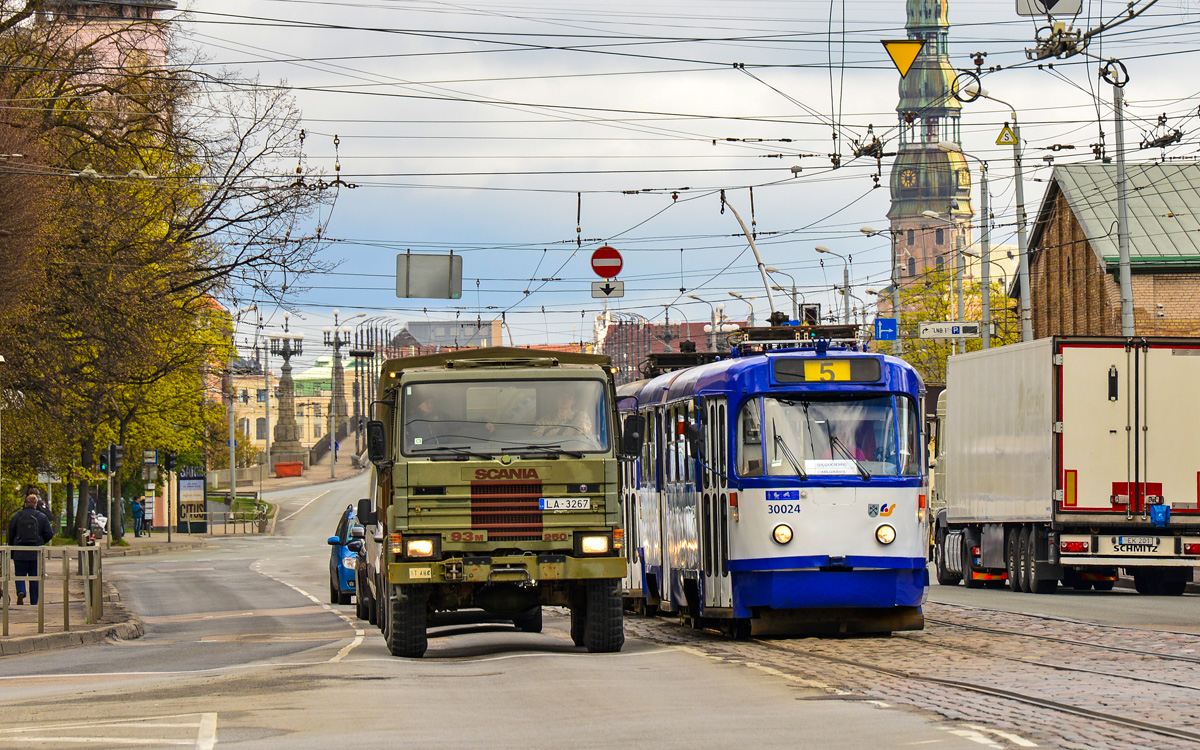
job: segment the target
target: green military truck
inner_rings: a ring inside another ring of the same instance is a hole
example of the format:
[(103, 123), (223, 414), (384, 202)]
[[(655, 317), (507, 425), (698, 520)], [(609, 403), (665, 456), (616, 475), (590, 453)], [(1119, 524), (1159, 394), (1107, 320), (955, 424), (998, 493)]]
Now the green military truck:
[[(591, 652), (618, 652), (624, 644), (621, 581), (627, 570), (621, 551), (618, 457), (621, 452), (610, 360), (603, 356), (495, 347), (389, 360), (382, 367), (372, 422), (368, 423), (368, 455), (373, 465), (370, 497), (359, 503), (358, 515), (368, 532), (358, 576), (360, 614), (378, 624), (393, 656), (420, 657), (427, 650), (427, 629), (436, 613), (474, 608), (511, 620), (521, 631), (540, 632), (544, 605), (569, 607), (573, 642)], [(634, 421), (625, 429), (641, 433), (641, 423)]]

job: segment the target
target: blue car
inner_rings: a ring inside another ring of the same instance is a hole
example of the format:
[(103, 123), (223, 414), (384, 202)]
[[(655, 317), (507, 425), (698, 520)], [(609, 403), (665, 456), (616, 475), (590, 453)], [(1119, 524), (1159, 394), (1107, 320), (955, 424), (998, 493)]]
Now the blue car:
[(330, 562), (330, 602), (334, 604), (349, 605), (356, 592), (356, 564), (358, 552), (363, 547), (364, 527), (357, 523), (355, 513), (352, 507), (348, 507), (342, 515), (334, 535), (328, 539), (328, 544), (332, 546)]

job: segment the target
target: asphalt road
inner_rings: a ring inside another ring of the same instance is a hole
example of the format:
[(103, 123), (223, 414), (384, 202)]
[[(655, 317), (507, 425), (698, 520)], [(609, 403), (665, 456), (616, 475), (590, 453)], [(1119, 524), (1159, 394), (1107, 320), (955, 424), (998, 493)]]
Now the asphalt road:
[(328, 538), (342, 509), (362, 495), (365, 477), (281, 492), (270, 499), (280, 505), (277, 535), (216, 540), (210, 549), (106, 561), (106, 574), (115, 580), (131, 610), (145, 621), (146, 635), (135, 641), (6, 658), (0, 664), (0, 747), (245, 747), (249, 748), (414, 747), (688, 747), (979, 748), (980, 731), (857, 697), (840, 696), (812, 681), (799, 681), (763, 662), (715, 660), (702, 649), (630, 638), (620, 654), (589, 655), (571, 646), (566, 616), (550, 610), (542, 634), (523, 634), (506, 624), (449, 625), (435, 630), (426, 659), (393, 659), (375, 628), (354, 618), (353, 607), (328, 605)]

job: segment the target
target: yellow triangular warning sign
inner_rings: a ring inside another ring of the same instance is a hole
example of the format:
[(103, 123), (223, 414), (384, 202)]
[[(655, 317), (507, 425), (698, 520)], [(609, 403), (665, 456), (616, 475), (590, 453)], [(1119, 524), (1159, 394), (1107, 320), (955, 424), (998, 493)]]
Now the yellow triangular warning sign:
[(1016, 145), (1018, 140), (1013, 131), (1008, 124), (1005, 124), (996, 140), (996, 145)]
[(924, 45), (924, 40), (902, 39), (904, 40), (885, 40), (881, 41), (901, 76), (905, 77)]

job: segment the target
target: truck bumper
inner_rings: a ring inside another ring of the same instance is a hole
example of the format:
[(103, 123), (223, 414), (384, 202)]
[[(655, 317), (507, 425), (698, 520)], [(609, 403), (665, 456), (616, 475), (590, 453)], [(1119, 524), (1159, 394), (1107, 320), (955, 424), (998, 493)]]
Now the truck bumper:
[(623, 578), (627, 573), (627, 563), (623, 557), (606, 557), (580, 558), (562, 555), (524, 555), (500, 557), (462, 557), (430, 562), (409, 562), (391, 563), (388, 567), (388, 580), (395, 585), (425, 583), (535, 583), (543, 581), (558, 581)]
[(1109, 557), (1093, 556), (1060, 556), (1060, 566), (1078, 566), (1085, 567), (1089, 566), (1110, 567), (1195, 567), (1200, 566), (1200, 559), (1194, 557), (1186, 558), (1158, 557), (1145, 557), (1113, 556)]

